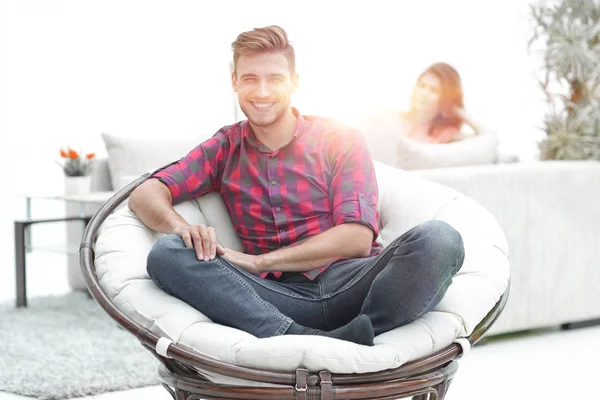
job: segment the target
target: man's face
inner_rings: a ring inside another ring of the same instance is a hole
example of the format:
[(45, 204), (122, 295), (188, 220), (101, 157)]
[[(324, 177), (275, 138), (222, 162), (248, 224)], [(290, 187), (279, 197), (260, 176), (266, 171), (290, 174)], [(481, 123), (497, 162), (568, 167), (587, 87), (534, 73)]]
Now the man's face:
[(236, 71), (232, 75), (233, 90), (237, 93), (241, 110), (253, 125), (261, 127), (267, 127), (279, 121), (291, 108), (291, 95), (297, 88), (297, 75), (291, 76), (287, 58), (280, 52), (243, 56), (238, 57)]

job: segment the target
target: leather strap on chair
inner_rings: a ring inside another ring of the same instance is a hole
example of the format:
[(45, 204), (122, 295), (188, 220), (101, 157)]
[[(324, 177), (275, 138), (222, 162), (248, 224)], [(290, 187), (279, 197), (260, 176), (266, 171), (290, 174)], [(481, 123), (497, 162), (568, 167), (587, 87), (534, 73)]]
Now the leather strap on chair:
[(171, 344), (173, 344), (173, 341), (165, 337), (162, 337), (157, 341), (155, 349), (156, 353), (166, 358), (170, 358), (167, 354), (168, 349)]
[(320, 380), (321, 396), (321, 400), (333, 400), (334, 396), (334, 389), (332, 385), (331, 375), (330, 371), (319, 371)]
[(294, 390), (295, 399), (300, 400), (307, 400), (308, 378), (310, 372), (306, 369), (302, 369), (300, 368), (296, 370), (296, 382)]
[(457, 359), (461, 358), (469, 353), (472, 347), (471, 342), (466, 338), (458, 338), (454, 340), (454, 344), (455, 343), (459, 344), (462, 350), (462, 352), (456, 357)]

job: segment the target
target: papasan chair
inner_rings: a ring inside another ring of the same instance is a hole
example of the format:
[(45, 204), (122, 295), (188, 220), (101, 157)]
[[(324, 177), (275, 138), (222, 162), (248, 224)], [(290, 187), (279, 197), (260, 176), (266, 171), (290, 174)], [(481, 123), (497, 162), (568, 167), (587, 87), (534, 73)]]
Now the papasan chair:
[[(214, 323), (194, 308), (160, 290), (147, 275), (146, 256), (160, 234), (149, 230), (127, 207), (125, 201), (133, 190), (152, 174), (147, 173), (117, 193), (97, 212), (88, 225), (80, 249), (80, 258), (84, 278), (92, 296), (117, 323), (134, 335), (161, 363), (158, 373), (161, 383), (174, 399), (392, 399), (412, 397), (419, 400), (443, 399), (458, 367), (457, 359), (466, 353), (485, 333), (501, 313), (508, 297), (509, 275), (508, 251), (505, 236), (492, 215), (472, 199), (442, 185), (425, 180), (417, 175), (375, 162), (379, 190), (380, 242), (385, 245), (408, 229), (427, 220), (442, 220), (454, 226), (462, 235), (466, 252), (463, 266), (455, 277), (444, 298), (435, 309), (409, 324), (377, 336), (373, 347), (325, 337), (287, 335), (260, 339), (240, 330)], [(219, 194), (212, 193), (176, 206), (176, 210), (191, 224), (204, 223), (214, 227), (222, 245), (240, 250), (241, 244), (234, 232), (228, 213)]]

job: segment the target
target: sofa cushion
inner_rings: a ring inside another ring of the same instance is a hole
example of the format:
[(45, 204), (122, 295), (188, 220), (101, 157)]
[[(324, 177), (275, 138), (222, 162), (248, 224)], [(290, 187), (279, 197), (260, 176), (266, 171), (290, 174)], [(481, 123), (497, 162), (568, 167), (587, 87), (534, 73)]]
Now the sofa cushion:
[(497, 162), (497, 154), (498, 142), (497, 135), (492, 132), (486, 132), (482, 134), (468, 137), (462, 140), (449, 143), (440, 144), (436, 143), (420, 143), (405, 137), (399, 137), (396, 148), (396, 159), (393, 165), (398, 168), (409, 170), (447, 167), (462, 166), (480, 164), (491, 164)]
[(384, 121), (379, 123), (371, 122), (360, 127), (373, 159), (394, 167), (409, 170), (496, 163), (498, 155), (498, 138), (496, 133), (492, 131), (487, 131), (475, 136), (466, 134), (462, 140), (449, 143), (422, 143), (400, 135), (395, 124)]
[[(469, 335), (502, 295), (508, 285), (509, 269), (505, 237), (492, 215), (474, 201), (453, 190), (406, 172), (375, 162), (379, 190), (380, 234), (378, 240), (385, 245), (415, 225), (433, 219), (448, 222), (461, 233), (465, 247), (464, 264), (442, 300), (433, 311), (409, 324), (377, 336), (372, 347), (320, 336), (300, 336), (288, 335), (259, 339), (250, 334), (237, 329), (216, 324), (194, 308), (162, 291), (150, 280), (146, 271), (146, 256), (159, 235), (145, 227), (127, 207), (111, 215), (102, 226), (95, 244), (95, 263), (100, 284), (106, 294), (121, 311), (156, 334), (182, 344), (206, 356), (229, 363), (250, 367), (289, 371), (302, 367), (315, 371), (326, 369), (334, 373), (362, 373), (394, 368), (447, 346), (456, 338)], [(188, 222), (214, 225), (219, 239), (225, 246), (240, 248), (223, 201), (217, 193), (179, 204), (175, 208)]]
[(113, 190), (117, 190), (129, 182), (150, 170), (153, 170), (167, 164), (178, 160), (183, 157), (202, 141), (198, 138), (162, 141), (137, 139), (116, 136), (102, 132), (102, 136), (108, 155), (108, 164), (111, 177), (111, 182)]

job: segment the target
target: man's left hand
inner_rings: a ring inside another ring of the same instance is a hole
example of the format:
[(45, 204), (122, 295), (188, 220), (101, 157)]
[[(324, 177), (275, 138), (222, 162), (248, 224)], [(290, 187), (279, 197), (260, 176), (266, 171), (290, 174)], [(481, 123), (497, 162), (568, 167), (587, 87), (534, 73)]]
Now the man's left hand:
[(239, 267), (244, 269), (250, 273), (254, 275), (259, 275), (263, 272), (259, 266), (258, 256), (252, 255), (247, 254), (233, 250), (228, 248), (224, 248), (224, 252), (221, 256), (233, 264)]

